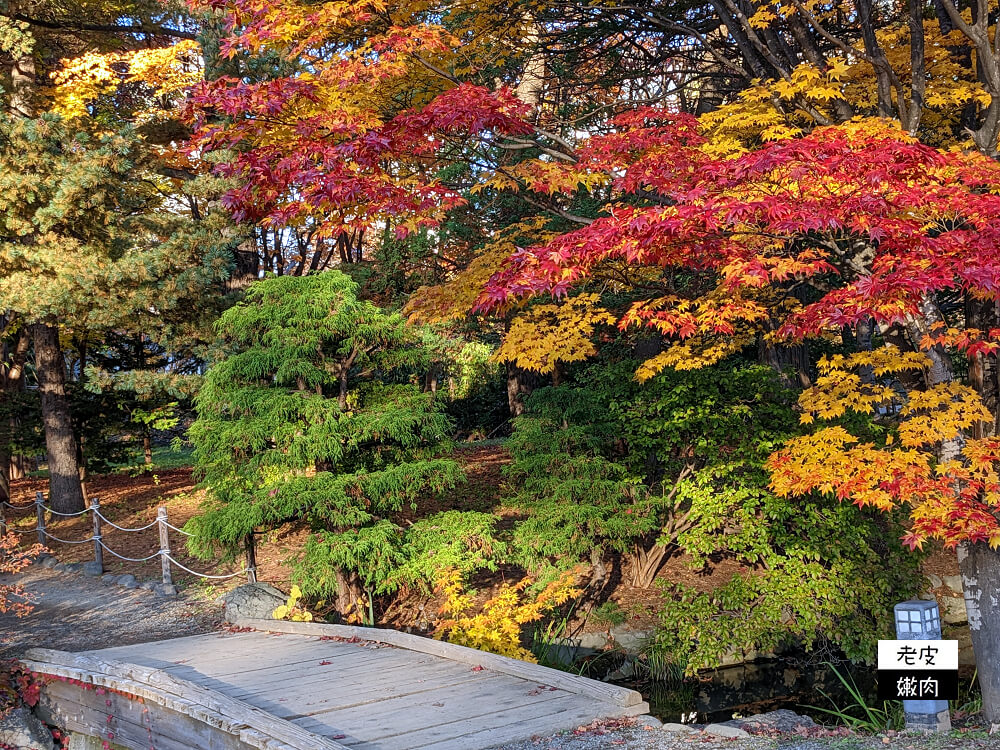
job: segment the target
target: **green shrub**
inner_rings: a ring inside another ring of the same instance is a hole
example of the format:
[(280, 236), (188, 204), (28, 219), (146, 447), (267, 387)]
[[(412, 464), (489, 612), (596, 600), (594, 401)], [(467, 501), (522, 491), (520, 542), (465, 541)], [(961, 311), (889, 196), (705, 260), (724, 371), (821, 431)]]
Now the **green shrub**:
[[(190, 430), (198, 469), (209, 497), (202, 513), (189, 522), (192, 552), (206, 557), (220, 551), (234, 557), (249, 534), (295, 522), (313, 531), (295, 565), (295, 579), (306, 595), (336, 596), (340, 612), (359, 611), (364, 592), (388, 592), (415, 578), (431, 579), (425, 541), (435, 525), (456, 525), (453, 515), (429, 519), (407, 531), (402, 514), (418, 512), (421, 501), (454, 486), (464, 477), (456, 462), (446, 457), (451, 426), (438, 400), (408, 381), (427, 362), (418, 331), (406, 326), (402, 318), (357, 298), (357, 285), (343, 274), (335, 271), (310, 276), (273, 278), (251, 285), (244, 302), (224, 313), (217, 327), (231, 353), (209, 371), (196, 400), (198, 418)], [(451, 538), (447, 560), (461, 556), (463, 543), (471, 549), (467, 569), (486, 563), (477, 534)]]

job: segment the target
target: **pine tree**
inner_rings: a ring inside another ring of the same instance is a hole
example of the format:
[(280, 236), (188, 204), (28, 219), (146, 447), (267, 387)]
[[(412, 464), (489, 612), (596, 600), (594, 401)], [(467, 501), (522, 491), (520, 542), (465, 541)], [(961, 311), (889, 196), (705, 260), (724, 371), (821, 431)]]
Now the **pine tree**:
[(196, 400), (198, 418), (189, 431), (209, 495), (205, 512), (189, 522), (194, 553), (207, 556), (221, 549), (235, 557), (252, 533), (300, 521), (313, 531), (297, 565), (296, 578), (306, 593), (335, 595), (342, 614), (357, 608), (363, 591), (385, 591), (408, 555), (401, 513), (418, 508), (419, 499), (454, 485), (462, 476), (456, 462), (441, 457), (451, 427), (440, 403), (407, 380), (407, 371), (424, 371), (426, 355), (416, 334), (398, 314), (390, 314), (357, 297), (358, 285), (338, 270), (310, 276), (268, 278), (249, 287), (245, 301), (224, 313), (217, 327), (233, 353), (210, 369)]
[(158, 339), (185, 334), (220, 303), (222, 283), (229, 273), (231, 253), (221, 217), (213, 213), (197, 222), (181, 211), (170, 210), (156, 173), (157, 160), (141, 137), (130, 127), (94, 135), (77, 131), (75, 124), (48, 113), (36, 119), (0, 115), (0, 306), (15, 327), (32, 330), (46, 432), (52, 502), (59, 512), (72, 512), (83, 508), (75, 440), (67, 397), (66, 372), (60, 336), (81, 338), (121, 328), (141, 332), (154, 330)]

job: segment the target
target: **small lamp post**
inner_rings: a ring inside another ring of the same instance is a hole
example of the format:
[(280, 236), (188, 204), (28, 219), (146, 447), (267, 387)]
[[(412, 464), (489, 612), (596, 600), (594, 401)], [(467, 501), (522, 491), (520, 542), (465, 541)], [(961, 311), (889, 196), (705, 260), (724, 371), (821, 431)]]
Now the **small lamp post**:
[[(941, 640), (942, 636), (941, 622), (939, 608), (936, 601), (911, 600), (894, 605), (894, 611), (897, 640)], [(950, 732), (951, 725), (948, 700), (902, 700), (906, 729), (936, 732)]]

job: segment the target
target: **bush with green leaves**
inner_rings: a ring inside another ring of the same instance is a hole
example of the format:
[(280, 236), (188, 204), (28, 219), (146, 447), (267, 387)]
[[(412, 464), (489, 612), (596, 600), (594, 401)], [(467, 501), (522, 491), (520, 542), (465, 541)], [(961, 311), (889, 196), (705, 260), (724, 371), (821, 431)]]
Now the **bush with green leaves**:
[(867, 655), (890, 621), (892, 602), (916, 592), (916, 562), (898, 543), (900, 528), (885, 516), (817, 497), (804, 503), (777, 497), (769, 489), (765, 460), (775, 448), (799, 429), (792, 394), (772, 369), (735, 360), (694, 372), (665, 371), (643, 385), (630, 378), (635, 362), (605, 363), (582, 371), (573, 383), (537, 390), (529, 400), (530, 413), (518, 419), (509, 445), (513, 460), (507, 474), (515, 490), (508, 501), (523, 513), (514, 529), (512, 546), (522, 564), (533, 569), (562, 568), (589, 560), (596, 580), (606, 575), (606, 567), (622, 561), (624, 578), (635, 586), (650, 587), (669, 555), (685, 552), (693, 567), (707, 569), (724, 558), (739, 564), (741, 572), (712, 593), (701, 593), (668, 584), (657, 646), (692, 669), (718, 664), (725, 651), (773, 648), (790, 641), (811, 645), (819, 639), (833, 640), (851, 655)]
[(336, 270), (310, 276), (270, 278), (250, 286), (245, 300), (222, 315), (217, 328), (231, 354), (210, 369), (196, 400), (198, 416), (190, 431), (196, 462), (209, 496), (203, 513), (189, 521), (192, 552), (206, 557), (220, 550), (235, 557), (250, 534), (295, 523), (307, 526), (312, 532), (295, 566), (295, 580), (308, 595), (336, 598), (341, 613), (358, 609), (363, 594), (382, 594), (408, 583), (433, 581), (432, 548), (440, 547), (442, 564), (469, 570), (494, 563), (483, 551), (492, 545), (493, 525), (489, 519), (444, 513), (422, 519), (423, 502), (464, 479), (459, 465), (447, 456), (451, 426), (440, 401), (410, 382), (413, 373), (425, 371), (427, 353), (420, 344), (420, 335), (401, 318), (357, 297), (356, 283)]

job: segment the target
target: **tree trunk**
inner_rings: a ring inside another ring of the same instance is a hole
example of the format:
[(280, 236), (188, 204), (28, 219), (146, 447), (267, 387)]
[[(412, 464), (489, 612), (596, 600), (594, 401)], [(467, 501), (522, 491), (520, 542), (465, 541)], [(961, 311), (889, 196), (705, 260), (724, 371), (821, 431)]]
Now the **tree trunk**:
[(536, 387), (539, 378), (536, 374), (518, 367), (509, 361), (507, 367), (507, 389), (509, 410), (512, 417), (521, 416), (526, 411), (525, 399)]
[(958, 559), (961, 572), (973, 648), (976, 658), (979, 685), (982, 689), (984, 718), (991, 723), (991, 732), (1000, 729), (1000, 639), (1000, 619), (997, 615), (1000, 610), (1000, 553), (984, 543), (971, 544), (963, 543), (958, 549)]
[(144, 463), (147, 467), (153, 463), (152, 456), (152, 452), (151, 439), (149, 434), (143, 434), (143, 445)]
[[(22, 455), (14, 455), (9, 458), (9, 476), (10, 480), (16, 480), (24, 478), (29, 470), (34, 470), (34, 462)], [(18, 425), (17, 420), (12, 420), (12, 428)]]
[[(1000, 423), (1000, 373), (996, 355), (981, 353), (969, 355), (969, 383), (979, 394), (984, 404), (993, 415), (992, 423), (977, 425), (973, 434), (976, 438), (997, 434), (997, 428)], [(980, 300), (967, 295), (965, 301), (965, 309), (966, 327), (980, 330), (986, 332), (1000, 325), (1000, 315), (998, 315), (998, 302), (991, 300)]]
[[(994, 728), (1000, 728), (1000, 554), (984, 543), (962, 543), (957, 550), (978, 674), (978, 680), (982, 688), (984, 716)], [(932, 324), (944, 320), (934, 298), (926, 297), (921, 302), (921, 317), (908, 320), (907, 332), (914, 345), (929, 331)], [(926, 350), (931, 363), (924, 374), (927, 387), (952, 381), (953, 375), (950, 358), (942, 347), (936, 346)], [(966, 436), (960, 436), (956, 439), (944, 441), (938, 451), (938, 460), (945, 461), (959, 458)]]
[(345, 619), (352, 615), (356, 615), (362, 621), (365, 615), (361, 605), (362, 588), (355, 574), (336, 569), (337, 595), (336, 605), (339, 613)]
[[(12, 351), (8, 352), (5, 344), (0, 349), (0, 399), (7, 400), (12, 399), (12, 394), (23, 386), (23, 368), (29, 347), (29, 337), (26, 329), (21, 329)], [(23, 477), (23, 468), (18, 457), (10, 455), (8, 445), (18, 420), (12, 416), (7, 420), (0, 419), (0, 502), (10, 502), (10, 480)]]
[(648, 549), (637, 543), (634, 548), (634, 552), (628, 556), (630, 585), (639, 588), (650, 588), (654, 581), (667, 555), (667, 546), (655, 544)]
[(69, 513), (81, 511), (85, 508), (84, 496), (79, 467), (77, 442), (73, 429), (69, 401), (66, 394), (66, 378), (64, 360), (59, 344), (57, 328), (46, 324), (34, 324), (35, 357), (48, 459), (50, 498), (51, 507), (58, 512)]

